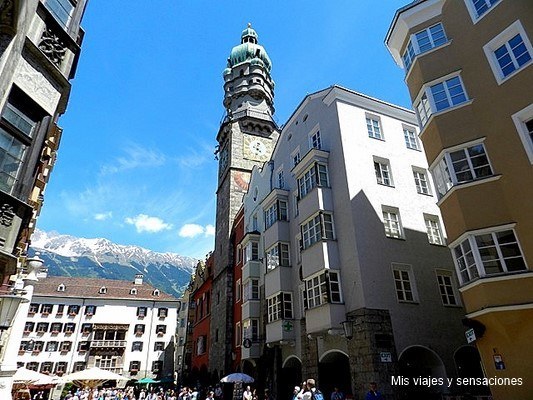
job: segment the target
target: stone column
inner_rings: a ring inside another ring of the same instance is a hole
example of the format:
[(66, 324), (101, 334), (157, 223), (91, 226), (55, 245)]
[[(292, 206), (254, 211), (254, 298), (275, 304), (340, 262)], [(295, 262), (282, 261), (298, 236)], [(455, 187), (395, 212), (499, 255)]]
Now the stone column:
[(318, 352), (317, 339), (316, 337), (308, 338), (306, 328), (305, 318), (300, 320), (301, 327), (302, 365), (302, 380), (305, 380), (309, 378), (312, 378), (316, 380), (318, 385)]

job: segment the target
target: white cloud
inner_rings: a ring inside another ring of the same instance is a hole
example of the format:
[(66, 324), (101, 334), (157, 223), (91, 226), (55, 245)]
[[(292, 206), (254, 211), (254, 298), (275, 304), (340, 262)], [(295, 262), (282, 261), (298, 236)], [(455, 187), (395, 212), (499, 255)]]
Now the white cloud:
[(164, 230), (168, 230), (172, 228), (172, 224), (165, 223), (163, 220), (157, 217), (152, 217), (144, 214), (140, 214), (134, 217), (128, 217), (124, 220), (127, 224), (134, 225), (138, 233), (147, 232), (152, 233), (156, 233)]
[(104, 221), (112, 217), (112, 212), (110, 211), (103, 213), (98, 213), (94, 214), (94, 219), (98, 221)]
[(215, 232), (215, 227), (212, 225), (207, 225), (204, 227), (200, 225), (196, 224), (186, 224), (181, 227), (179, 233), (179, 237), (192, 238), (202, 235), (206, 236), (213, 236)]
[(124, 149), (125, 156), (116, 158), (112, 164), (103, 165), (101, 169), (101, 174), (103, 175), (116, 173), (141, 167), (155, 167), (163, 165), (165, 163), (166, 159), (165, 155), (156, 150), (148, 149), (137, 144), (133, 143)]

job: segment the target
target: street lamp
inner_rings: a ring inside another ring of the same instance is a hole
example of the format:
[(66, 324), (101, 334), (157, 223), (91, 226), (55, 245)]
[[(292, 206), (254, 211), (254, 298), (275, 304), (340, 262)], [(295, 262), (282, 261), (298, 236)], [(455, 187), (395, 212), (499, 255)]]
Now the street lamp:
[(28, 302), (29, 300), (17, 295), (9, 294), (2, 294), (0, 297), (0, 334), (11, 327), (12, 323), (17, 311), (20, 304)]
[(341, 323), (344, 333), (344, 337), (345, 335), (346, 339), (351, 340), (353, 337), (353, 320), (348, 320), (341, 322)]

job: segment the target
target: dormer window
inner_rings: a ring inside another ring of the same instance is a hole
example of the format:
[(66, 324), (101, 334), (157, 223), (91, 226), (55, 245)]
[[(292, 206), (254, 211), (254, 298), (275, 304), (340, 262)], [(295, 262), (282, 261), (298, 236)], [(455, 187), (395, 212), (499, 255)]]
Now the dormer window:
[(132, 288), (131, 290), (130, 288), (130, 295), (137, 295), (137, 290), (136, 288)]
[(107, 292), (107, 288), (104, 286), (102, 286), (99, 290), (99, 294), (106, 294)]
[(60, 292), (64, 292), (65, 290), (65, 286), (64, 284), (60, 284), (57, 288), (57, 291)]
[(153, 296), (158, 296), (160, 295), (160, 291), (157, 289), (156, 288), (153, 292)]

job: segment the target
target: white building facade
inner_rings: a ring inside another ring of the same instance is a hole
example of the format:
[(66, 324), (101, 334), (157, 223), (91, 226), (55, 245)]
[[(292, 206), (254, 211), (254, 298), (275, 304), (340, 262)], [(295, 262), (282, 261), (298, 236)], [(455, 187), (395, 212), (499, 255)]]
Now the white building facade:
[(143, 282), (143, 275), (137, 275), (134, 282), (103, 279), (58, 277), (48, 277), (36, 283), (31, 303), (27, 304), (28, 311), (18, 353), (17, 366), (45, 373), (61, 375), (96, 366), (134, 379), (149, 378), (173, 378), (176, 324), (180, 301)]
[[(247, 289), (259, 284), (262, 306), (251, 293), (243, 293), (242, 323), (244, 340), (249, 339), (242, 353), (244, 371), (252, 371), (261, 360), (272, 363), (273, 378), (280, 394), (304, 378), (317, 377), (322, 391), (328, 393), (336, 386), (349, 393), (363, 396), (369, 382), (376, 381), (385, 394), (398, 394), (400, 389), (391, 387), (390, 375), (450, 377), (455, 375), (454, 352), (465, 343), (461, 319), (462, 312), (452, 260), (446, 247), (446, 238), (423, 150), (419, 141), (416, 117), (412, 111), (336, 86), (306, 97), (284, 126), (270, 161), (253, 170), (248, 192), (244, 199), (246, 235), (241, 243), (243, 262), (242, 286)], [(445, 387), (432, 386), (427, 392), (447, 392)]]

